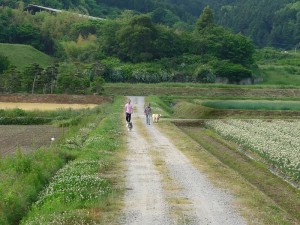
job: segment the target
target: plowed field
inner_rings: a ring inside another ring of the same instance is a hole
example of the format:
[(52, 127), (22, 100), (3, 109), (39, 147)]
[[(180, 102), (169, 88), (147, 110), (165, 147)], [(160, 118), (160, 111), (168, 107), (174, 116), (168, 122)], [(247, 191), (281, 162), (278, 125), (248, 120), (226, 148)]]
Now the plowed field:
[(0, 125), (0, 155), (4, 156), (12, 154), (19, 148), (23, 153), (32, 151), (42, 146), (49, 147), (51, 144), (51, 138), (54, 137), (56, 141), (64, 132), (63, 128), (60, 128), (48, 125)]

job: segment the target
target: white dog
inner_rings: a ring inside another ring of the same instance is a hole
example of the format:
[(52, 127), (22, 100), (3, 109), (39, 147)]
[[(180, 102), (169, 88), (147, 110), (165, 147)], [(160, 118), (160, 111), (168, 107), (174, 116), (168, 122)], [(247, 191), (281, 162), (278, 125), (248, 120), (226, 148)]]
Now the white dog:
[(158, 122), (160, 117), (161, 117), (161, 114), (152, 114), (152, 118), (153, 122)]

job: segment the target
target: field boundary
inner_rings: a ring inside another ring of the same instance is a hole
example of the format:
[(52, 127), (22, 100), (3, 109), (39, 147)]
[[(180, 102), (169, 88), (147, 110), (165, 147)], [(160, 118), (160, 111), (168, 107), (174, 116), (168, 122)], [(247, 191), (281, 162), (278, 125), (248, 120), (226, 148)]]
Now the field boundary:
[(183, 127), (179, 127), (181, 130), (202, 146), (205, 150), (209, 152), (221, 162), (237, 172), (246, 180), (274, 201), (281, 208), (285, 211), (292, 217), (299, 222), (299, 216), (298, 211), (300, 202), (296, 200), (299, 193), (296, 188), (294, 188), (287, 183), (281, 178), (271, 172), (267, 167), (267, 166), (255, 160), (251, 160), (249, 157), (237, 150), (234, 150), (228, 143), (228, 145), (221, 142), (214, 136), (218, 134), (210, 135), (194, 126), (191, 131), (188, 129)]
[(101, 104), (105, 102), (112, 102), (113, 98), (110, 96), (88, 95), (78, 95), (56, 94), (3, 94), (1, 95), (0, 96), (0, 102), (8, 102), (29, 103), (47, 103), (68, 104)]

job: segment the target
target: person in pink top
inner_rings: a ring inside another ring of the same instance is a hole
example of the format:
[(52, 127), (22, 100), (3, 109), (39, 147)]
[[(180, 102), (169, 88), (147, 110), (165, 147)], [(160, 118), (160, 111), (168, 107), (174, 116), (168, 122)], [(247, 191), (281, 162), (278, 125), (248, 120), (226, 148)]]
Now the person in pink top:
[(124, 108), (125, 110), (126, 119), (127, 123), (131, 122), (131, 115), (133, 112), (133, 104), (132, 106), (131, 101), (129, 98), (127, 103), (126, 103)]

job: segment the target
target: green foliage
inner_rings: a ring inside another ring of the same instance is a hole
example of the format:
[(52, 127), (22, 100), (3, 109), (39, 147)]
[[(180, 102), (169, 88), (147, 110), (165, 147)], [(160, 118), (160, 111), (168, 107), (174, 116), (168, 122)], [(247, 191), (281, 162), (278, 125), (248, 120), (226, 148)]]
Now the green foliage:
[(164, 24), (169, 26), (173, 26), (171, 25), (175, 24), (180, 21), (180, 18), (170, 10), (168, 9), (160, 8), (156, 8), (151, 14), (151, 18), (154, 23)]
[[(197, 67), (201, 64), (206, 64), (213, 59), (226, 60), (233, 64), (240, 64), (249, 69), (253, 64), (253, 43), (241, 35), (237, 35), (213, 23), (213, 14), (210, 8), (206, 6), (196, 26), (204, 26), (196, 32), (182, 31), (153, 23), (149, 15), (144, 14), (140, 15), (126, 11), (119, 20), (90, 21), (69, 13), (60, 13), (53, 15), (43, 12), (32, 15), (13, 10), (10, 17), (15, 17), (15, 25), (25, 27), (30, 24), (24, 31), (40, 30), (42, 35), (46, 36), (55, 41), (57, 55), (71, 62), (67, 67), (61, 62), (62, 69), (55, 72), (50, 67), (40, 71), (34, 70), (25, 71), (22, 81), (22, 91), (34, 93), (71, 93), (84, 94), (93, 92), (95, 85), (93, 83), (94, 69), (88, 69), (89, 65), (71, 66), (75, 62), (94, 63), (102, 60), (105, 67), (101, 75), (106, 81), (117, 82), (142, 82), (153, 83), (169, 81), (182, 82), (212, 82), (213, 78), (209, 79), (192, 79)], [(118, 57), (122, 62), (115, 66), (105, 63), (106, 59), (110, 61), (111, 57)], [(191, 62), (185, 61), (185, 55), (201, 59), (197, 62)], [(241, 73), (235, 73), (235, 80), (241, 80), (244, 76), (238, 77)], [(141, 68), (142, 62), (150, 62), (146, 67)], [(20, 88), (10, 89), (19, 91)]]
[(43, 86), (42, 79), (42, 73), (43, 69), (41, 68), (39, 64), (33, 63), (26, 67), (22, 75), (22, 87), (24, 91), (34, 94), (36, 92), (34, 91), (41, 92)]
[(205, 29), (210, 29), (213, 25), (214, 27), (214, 17), (213, 12), (209, 6), (206, 6), (200, 16), (196, 23), (196, 29), (199, 33), (200, 32)]
[[(0, 158), (0, 175), (1, 179), (0, 188), (0, 218), (1, 224), (19, 224), (20, 221), (30, 209), (32, 205), (38, 198), (39, 193), (49, 182), (56, 172), (66, 164), (68, 160), (76, 158), (79, 155), (78, 150), (70, 149), (65, 147), (65, 139), (60, 145), (53, 145), (51, 149), (39, 149), (33, 152), (25, 154), (18, 151), (16, 155)], [(95, 186), (101, 183), (101, 187), (105, 188), (108, 183), (104, 178), (103, 182), (95, 183), (95, 181), (100, 181), (100, 179), (93, 179), (93, 174), (104, 171), (110, 168), (108, 158), (105, 158), (105, 161), (91, 161), (99, 159), (104, 156), (99, 154), (99, 145), (96, 145), (94, 151), (90, 153), (86, 151), (79, 150), (82, 160), (77, 161), (64, 169), (65, 173), (60, 173), (61, 177), (66, 175), (66, 179), (70, 178), (68, 183), (60, 183), (59, 187), (64, 188), (74, 195), (70, 195), (60, 196), (64, 199), (72, 198), (80, 200), (80, 194), (71, 191), (71, 187), (76, 183), (76, 187), (89, 188), (90, 192), (84, 192), (83, 195), (90, 199), (98, 188), (101, 193), (99, 188)], [(70, 128), (66, 136), (67, 140), (82, 134), (85, 138), (86, 145), (91, 143), (95, 138), (87, 136), (94, 131), (104, 116), (108, 114), (109, 108), (107, 104), (98, 109), (81, 115), (80, 126)], [(59, 114), (64, 114), (70, 118), (74, 115), (73, 111), (63, 112), (47, 112), (52, 115)], [(13, 113), (21, 115), (25, 112), (16, 109)], [(59, 208), (64, 211), (67, 208), (64, 206)], [(115, 148), (118, 142), (117, 140), (114, 143)], [(84, 180), (78, 179), (82, 177)], [(5, 112), (1, 111), (2, 115)], [(89, 183), (82, 182), (83, 180)], [(69, 176), (72, 175), (74, 179)], [(106, 147), (104, 150), (108, 150)], [(115, 136), (116, 139), (119, 137)]]
[(53, 123), (59, 126), (63, 126), (65, 127), (78, 125), (82, 117), (89, 115), (92, 112), (96, 111), (98, 109), (85, 109), (77, 110), (67, 109), (63, 109), (52, 111), (40, 111), (36, 110), (32, 111), (26, 111), (18, 108), (16, 109), (4, 110), (0, 110), (0, 125), (33, 125), (46, 124)]
[(67, 63), (60, 65), (59, 71), (59, 75), (57, 79), (57, 88), (59, 93), (70, 93), (83, 94), (87, 91), (90, 86), (90, 82), (89, 74), (84, 73), (84, 69), (83, 65), (79, 64), (65, 64)]
[(238, 64), (234, 64), (228, 61), (215, 61), (211, 63), (213, 66), (216, 76), (226, 78), (228, 79), (229, 83), (237, 83), (241, 81), (242, 79), (247, 78), (251, 78), (252, 76), (252, 71)]
[(8, 69), (10, 64), (10, 63), (9, 59), (5, 56), (0, 54), (0, 74), (4, 73), (2, 72)]
[(157, 113), (162, 115), (162, 117), (166, 118), (171, 117), (169, 116), (173, 113), (172, 106), (172, 102), (167, 101), (169, 100), (168, 97), (149, 96), (148, 95), (147, 99), (147, 100), (151, 105), (152, 111), (153, 113)]
[(5, 222), (2, 224), (14, 224), (18, 222), (30, 207), (31, 202), (35, 201), (39, 191), (42, 187), (53, 174), (53, 171), (62, 165), (62, 160), (59, 156), (58, 152), (54, 151), (48, 151), (40, 150), (29, 156), (19, 152), (15, 157), (1, 159), (1, 174), (3, 179), (1, 181), (0, 196), (3, 196), (1, 203), (1, 214), (0, 212), (1, 217), (0, 221)]
[(10, 68), (6, 70), (0, 78), (1, 81), (0, 88), (2, 88), (2, 91), (8, 93), (14, 93), (19, 91), (20, 89), (21, 83), (21, 79), (20, 81), (21, 76), (20, 72), (17, 70), (15, 66), (11, 66)]
[(103, 88), (105, 81), (103, 78), (104, 77), (95, 77), (92, 82), (91, 85), (91, 92), (99, 94), (103, 93), (104, 90), (104, 86)]
[(257, 63), (258, 61), (259, 68), (263, 75), (263, 79), (262, 83), (266, 84), (289, 85), (295, 85), (299, 84), (300, 80), (300, 54), (296, 52), (292, 51), (281, 51), (271, 48), (260, 49), (256, 50), (255, 56)]
[(215, 83), (216, 77), (214, 73), (212, 68), (206, 65), (200, 65), (196, 70), (194, 76), (194, 80), (195, 82), (206, 83)]
[(128, 60), (134, 62), (149, 61), (153, 59), (154, 40), (155, 40), (157, 33), (155, 27), (152, 23), (150, 17), (143, 15), (139, 16), (133, 17), (129, 24), (118, 31), (116, 35), (117, 40), (120, 47), (118, 54), (120, 58), (124, 60)]
[[(299, 46), (299, 31), (298, 27), (299, 19), (299, 2), (290, 0), (263, 1), (257, 0), (238, 0), (234, 1), (224, 0), (225, 1), (213, 0), (209, 1), (205, 0), (187, 0), (183, 2), (165, 0), (161, 1), (150, 0), (139, 2), (130, 0), (118, 1), (99, 0), (63, 1), (52, 1), (33, 0), (24, 2), (61, 9), (70, 10), (86, 14), (108, 18), (122, 17), (124, 12), (133, 11), (136, 13), (148, 13), (155, 23), (159, 23), (181, 30), (191, 30), (193, 26), (199, 17), (201, 11), (208, 7), (215, 12), (214, 19), (216, 24), (228, 27), (236, 33), (242, 33), (254, 40), (255, 44), (261, 47), (269, 45), (284, 49), (290, 49)], [(22, 8), (18, 0), (0, 0), (0, 5), (15, 8)], [(0, 37), (4, 38), (8, 37), (9, 26), (0, 26)], [(5, 14), (0, 20), (7, 22), (6, 18), (11, 17), (11, 12), (4, 10)], [(49, 31), (62, 26), (62, 23), (56, 26), (48, 27)], [(210, 22), (212, 17), (208, 15), (206, 19)], [(51, 40), (48, 40), (50, 46)], [(63, 22), (68, 24), (68, 21)]]
[(96, 38), (94, 35), (89, 34), (86, 39), (80, 34), (78, 37), (77, 42), (71, 41), (66, 42), (66, 41), (61, 43), (66, 53), (69, 60), (76, 61), (83, 61), (81, 62), (88, 61), (93, 61), (100, 57), (98, 57), (97, 49)]
[[(286, 0), (278, 1), (268, 1), (250, 0), (248, 1), (237, 1), (233, 4), (228, 4), (226, 8), (218, 12), (217, 20), (220, 24), (231, 28), (236, 32), (240, 32), (253, 39), (256, 44), (261, 47), (266, 46), (271, 46), (283, 49), (288, 49), (295, 48), (299, 42), (299, 31), (298, 27), (299, 19), (297, 15), (299, 14), (299, 7), (297, 7), (297, 1)], [(223, 3), (219, 3), (219, 6), (217, 5), (213, 8), (216, 9)], [(244, 25), (248, 23), (248, 27)], [(268, 10), (264, 9), (268, 8)]]
[[(99, 223), (99, 218), (89, 216), (87, 212), (94, 209), (101, 210), (107, 209), (111, 199), (115, 197), (118, 191), (114, 189), (111, 179), (105, 174), (110, 172), (114, 167), (115, 161), (117, 157), (114, 153), (119, 150), (122, 142), (120, 135), (120, 113), (108, 113), (106, 106), (101, 112), (101, 116), (95, 115), (90, 119), (88, 124), (81, 129), (79, 136), (85, 135), (85, 141), (79, 149), (68, 148), (70, 152), (77, 152), (77, 156), (75, 160), (67, 164), (57, 172), (50, 182), (40, 195), (37, 202), (33, 206), (31, 210), (28, 214), (21, 222), (21, 224), (41, 223), (45, 224), (54, 223), (79, 223), (90, 224)], [(120, 112), (121, 97), (114, 104), (114, 112)], [(104, 114), (109, 116), (102, 120)]]
[(254, 47), (251, 41), (243, 36), (239, 34), (237, 35), (227, 32), (225, 32), (222, 40), (220, 40), (219, 45), (221, 45), (218, 55), (221, 59), (225, 59), (229, 60), (234, 63), (243, 65), (244, 66), (248, 66), (253, 64), (253, 59), (252, 57), (254, 53)]

